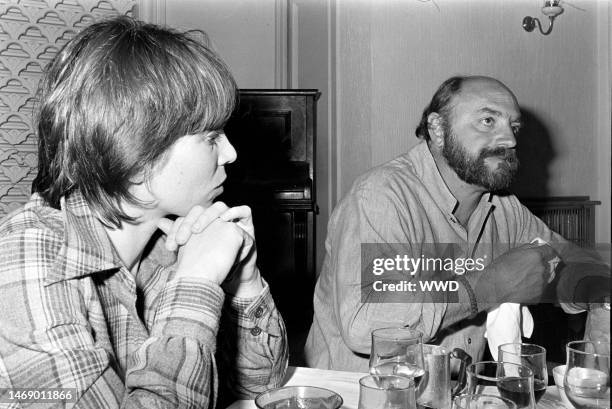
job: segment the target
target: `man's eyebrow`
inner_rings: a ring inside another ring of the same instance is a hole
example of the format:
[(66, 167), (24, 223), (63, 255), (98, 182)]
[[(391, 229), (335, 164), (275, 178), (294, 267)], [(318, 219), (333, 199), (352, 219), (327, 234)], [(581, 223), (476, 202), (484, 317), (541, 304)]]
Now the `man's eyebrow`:
[(480, 113), (484, 113), (493, 115), (498, 116), (502, 116), (502, 113), (499, 111), (486, 107), (482, 107), (484, 108), (481, 108), (476, 112)]
[[(499, 111), (488, 107), (482, 107), (484, 108), (480, 108), (477, 112), (479, 113), (483, 113), (493, 115), (497, 117), (501, 117), (503, 114)], [(518, 123), (522, 125), (522, 120), (520, 116), (513, 118), (511, 118), (511, 122), (516, 123)]]

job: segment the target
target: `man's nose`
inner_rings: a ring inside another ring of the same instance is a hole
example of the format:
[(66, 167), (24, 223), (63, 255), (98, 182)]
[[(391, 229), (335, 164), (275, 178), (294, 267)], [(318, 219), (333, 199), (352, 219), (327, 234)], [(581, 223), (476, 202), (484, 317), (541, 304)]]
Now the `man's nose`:
[(219, 136), (218, 145), (219, 149), (218, 162), (219, 165), (223, 165), (234, 162), (236, 160), (237, 156), (236, 150), (227, 138), (225, 134)]
[(515, 148), (517, 143), (516, 142), (516, 137), (514, 132), (511, 126), (505, 126), (498, 138), (498, 146), (503, 147), (508, 149)]

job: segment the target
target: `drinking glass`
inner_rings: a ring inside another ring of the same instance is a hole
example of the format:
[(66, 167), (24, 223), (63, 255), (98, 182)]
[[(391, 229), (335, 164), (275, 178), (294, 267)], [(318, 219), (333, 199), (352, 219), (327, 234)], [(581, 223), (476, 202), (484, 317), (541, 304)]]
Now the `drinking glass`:
[(259, 394), (255, 399), (255, 405), (260, 409), (337, 409), (341, 408), (343, 401), (342, 397), (338, 394), (330, 390), (322, 388), (310, 386), (284, 386), (286, 387), (275, 388)]
[(567, 354), (567, 365), (564, 380), (564, 388), (569, 401), (578, 409), (610, 409), (610, 344), (597, 341), (574, 341), (568, 343), (566, 348)]
[(415, 386), (414, 379), (410, 377), (395, 375), (368, 375), (359, 380), (360, 387), (358, 409), (416, 409)]
[(426, 370), (424, 365), (422, 341), (422, 333), (405, 327), (394, 327), (390, 328), (382, 328), (372, 331), (372, 340), (370, 360), (369, 362), (370, 374), (375, 375), (400, 375), (414, 378), (417, 397), (420, 393), (419, 387), (424, 376), (426, 376)]
[(453, 402), (453, 409), (517, 409), (516, 404), (510, 400), (499, 396), (483, 394), (469, 394), (456, 397)]
[(536, 404), (546, 391), (548, 383), (548, 373), (546, 363), (546, 349), (538, 345), (523, 343), (507, 343), (498, 346), (498, 359), (502, 362), (509, 362), (523, 365), (531, 369), (534, 375), (534, 392)]
[(505, 397), (515, 403), (518, 409), (526, 408), (531, 409), (535, 409), (534, 382), (533, 372), (526, 366), (513, 363), (490, 361), (481, 361), (468, 366), (466, 371), (467, 375), (467, 386), (466, 390), (467, 394), (488, 394)]

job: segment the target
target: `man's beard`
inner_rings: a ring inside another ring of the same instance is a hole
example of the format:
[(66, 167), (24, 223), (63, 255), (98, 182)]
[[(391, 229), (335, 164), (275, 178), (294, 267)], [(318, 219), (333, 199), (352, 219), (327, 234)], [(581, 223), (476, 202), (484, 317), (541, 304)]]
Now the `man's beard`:
[[(449, 165), (464, 182), (483, 187), (489, 191), (500, 191), (508, 189), (518, 169), (519, 163), (515, 150), (501, 147), (493, 149), (485, 148), (479, 152), (477, 157), (472, 157), (458, 141), (456, 136), (451, 129), (445, 129), (445, 143), (442, 152), (443, 156)], [(488, 167), (485, 160), (490, 157), (497, 158), (499, 162), (496, 169), (492, 170)]]

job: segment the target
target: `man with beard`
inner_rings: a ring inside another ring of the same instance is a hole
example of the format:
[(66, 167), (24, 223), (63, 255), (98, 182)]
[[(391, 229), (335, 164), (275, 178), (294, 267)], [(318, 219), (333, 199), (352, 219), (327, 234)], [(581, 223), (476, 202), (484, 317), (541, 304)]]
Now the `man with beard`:
[[(484, 353), (487, 312), (506, 302), (523, 303), (541, 302), (544, 294), (552, 293), (555, 301), (563, 301), (572, 312), (591, 307), (591, 319), (602, 323), (600, 338), (609, 338), (609, 273), (606, 266), (563, 239), (521, 205), (515, 196), (503, 193), (509, 186), (518, 167), (515, 150), (517, 134), (521, 127), (521, 113), (515, 97), (507, 87), (496, 79), (485, 77), (453, 77), (443, 83), (424, 112), (416, 133), (422, 141), (407, 153), (362, 175), (334, 211), (329, 224), (324, 264), (315, 290), (313, 322), (305, 348), (305, 357), (310, 366), (340, 370), (367, 371), (372, 329), (386, 327), (409, 327), (423, 332), (423, 342), (462, 348), (478, 361)], [(458, 283), (456, 291), (424, 291), (410, 283), (431, 279)], [(564, 259), (552, 284), (551, 263), (557, 257)], [(427, 260), (441, 261), (431, 269), (425, 264)], [(448, 268), (440, 262), (449, 260), (455, 265)], [(396, 286), (382, 288), (384, 280)]]

